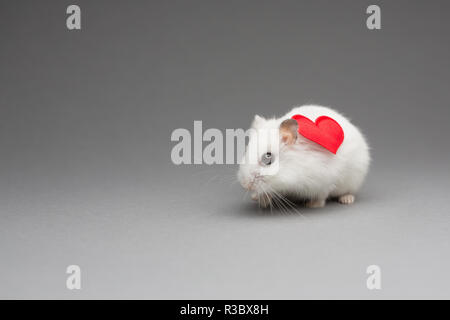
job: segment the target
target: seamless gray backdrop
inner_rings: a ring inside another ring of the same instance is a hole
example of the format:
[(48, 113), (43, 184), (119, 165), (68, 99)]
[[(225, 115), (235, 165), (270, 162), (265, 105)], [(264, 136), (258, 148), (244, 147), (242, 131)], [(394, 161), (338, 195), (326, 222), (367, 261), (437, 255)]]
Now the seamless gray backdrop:
[[(449, 1), (210, 1), (12, 1), (0, 0), (0, 298), (190, 298), (194, 299), (405, 298), (450, 298), (449, 126), (450, 68), (450, 5)], [(170, 160), (171, 132), (176, 128), (193, 129), (193, 120), (202, 120), (205, 128), (247, 128), (254, 114), (280, 116), (298, 103), (328, 104), (347, 115), (365, 132), (372, 147), (373, 163), (367, 182), (353, 207), (331, 204), (320, 210), (299, 209), (303, 215), (262, 212), (255, 207), (234, 180), (236, 166), (174, 166)], [(65, 27), (66, 7), (76, 2), (82, 9), (82, 31), (70, 31)], [(382, 8), (382, 30), (370, 32), (366, 27), (366, 7), (376, 3)], [(74, 263), (82, 268), (82, 290), (67, 291), (65, 268)], [(369, 291), (366, 287), (366, 266), (378, 264), (382, 271), (382, 291)]]

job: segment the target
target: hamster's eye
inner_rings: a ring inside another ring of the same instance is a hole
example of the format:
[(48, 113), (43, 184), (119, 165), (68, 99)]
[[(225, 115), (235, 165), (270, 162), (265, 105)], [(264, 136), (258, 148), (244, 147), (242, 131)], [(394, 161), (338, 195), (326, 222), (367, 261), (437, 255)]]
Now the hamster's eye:
[(272, 153), (270, 152), (266, 152), (268, 153), (263, 154), (261, 160), (261, 162), (265, 165), (271, 165), (273, 163), (274, 157)]

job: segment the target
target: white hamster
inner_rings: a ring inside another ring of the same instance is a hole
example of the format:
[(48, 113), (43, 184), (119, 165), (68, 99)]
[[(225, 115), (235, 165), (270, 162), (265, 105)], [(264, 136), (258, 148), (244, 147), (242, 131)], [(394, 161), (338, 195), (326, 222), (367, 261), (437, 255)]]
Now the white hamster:
[[(241, 162), (238, 173), (238, 180), (244, 188), (251, 191), (253, 200), (258, 201), (261, 207), (271, 206), (283, 197), (289, 196), (305, 200), (308, 207), (323, 207), (329, 198), (337, 198), (340, 203), (349, 204), (354, 202), (356, 193), (362, 184), (368, 171), (370, 160), (369, 147), (364, 137), (358, 128), (351, 123), (347, 118), (330, 108), (316, 105), (307, 105), (295, 108), (280, 118), (267, 119), (256, 115), (251, 128), (257, 130), (268, 130), (276, 133), (277, 138), (280, 142), (278, 148), (271, 148), (270, 137), (250, 136), (246, 151), (246, 158), (250, 152), (257, 153), (252, 155), (259, 160), (254, 163)], [(342, 127), (344, 138), (336, 154), (299, 134), (297, 130), (298, 126), (292, 130), (290, 139), (286, 139), (285, 132), (280, 132), (284, 124), (290, 121), (284, 121), (290, 119), (295, 115), (302, 115), (314, 122), (318, 117), (325, 116), (332, 118)], [(270, 174), (264, 174), (269, 166), (277, 166), (277, 170)]]

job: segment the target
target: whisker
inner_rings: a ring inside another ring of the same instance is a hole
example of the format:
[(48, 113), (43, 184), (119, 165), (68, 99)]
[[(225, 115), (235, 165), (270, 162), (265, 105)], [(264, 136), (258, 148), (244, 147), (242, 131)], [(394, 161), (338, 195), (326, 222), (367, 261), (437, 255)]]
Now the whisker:
[(291, 201), (286, 197), (282, 195), (271, 187), (272, 186), (268, 186), (271, 190), (271, 192), (278, 197), (279, 201), (283, 202), (285, 206), (290, 208), (296, 213), (302, 217), (307, 218), (296, 208), (296, 204)]

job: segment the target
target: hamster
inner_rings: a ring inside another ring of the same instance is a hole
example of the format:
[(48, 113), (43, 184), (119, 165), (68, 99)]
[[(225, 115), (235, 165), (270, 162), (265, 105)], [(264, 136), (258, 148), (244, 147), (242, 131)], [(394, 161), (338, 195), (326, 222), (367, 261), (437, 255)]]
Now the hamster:
[[(330, 108), (316, 105), (306, 105), (294, 108), (281, 118), (266, 119), (260, 116), (256, 115), (251, 126), (256, 131), (265, 130), (272, 132), (269, 136), (275, 134), (279, 144), (277, 148), (272, 148), (269, 140), (274, 137), (261, 137), (251, 134), (244, 157), (252, 156), (259, 160), (252, 163), (241, 161), (238, 172), (238, 180), (243, 187), (251, 192), (251, 198), (259, 203), (263, 208), (277, 204), (287, 197), (306, 200), (306, 207), (319, 208), (324, 206), (327, 199), (334, 198), (343, 204), (352, 204), (355, 200), (355, 195), (363, 183), (369, 168), (370, 161), (369, 146), (360, 130), (345, 117)], [(286, 136), (284, 124), (295, 115), (302, 115), (314, 122), (318, 117), (325, 116), (332, 118), (340, 125), (344, 133), (344, 139), (335, 154), (315, 142), (306, 138), (298, 133), (298, 124), (293, 120), (297, 126)], [(273, 173), (267, 175), (267, 169), (272, 166), (278, 167)]]

